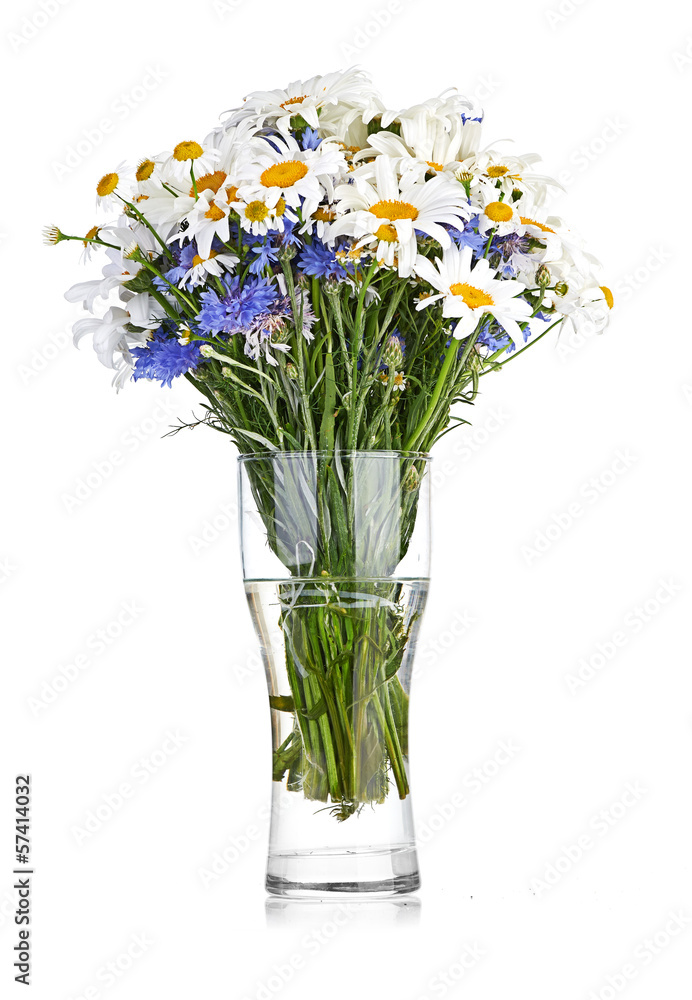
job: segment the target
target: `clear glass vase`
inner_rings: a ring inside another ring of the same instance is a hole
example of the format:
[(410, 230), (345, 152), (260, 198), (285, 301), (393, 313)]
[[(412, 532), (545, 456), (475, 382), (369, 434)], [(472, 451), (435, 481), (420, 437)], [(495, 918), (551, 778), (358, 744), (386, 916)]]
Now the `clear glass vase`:
[(273, 744), (273, 784), (267, 891), (286, 896), (364, 893), (390, 895), (414, 891), (420, 885), (411, 808), (408, 759), (408, 708), (413, 656), (427, 593), (429, 570), (429, 457), (417, 454), (336, 451), (271, 453), (241, 456), (239, 461), (242, 558), (247, 599), (260, 642), (268, 682)]

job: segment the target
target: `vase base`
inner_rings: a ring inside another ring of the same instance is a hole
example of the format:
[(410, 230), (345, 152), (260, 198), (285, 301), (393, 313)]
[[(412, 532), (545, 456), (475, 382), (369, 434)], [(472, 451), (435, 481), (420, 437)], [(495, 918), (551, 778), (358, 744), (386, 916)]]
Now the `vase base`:
[(382, 898), (414, 892), (421, 886), (415, 846), (398, 846), (386, 849), (363, 848), (313, 851), (298, 851), (279, 854), (271, 853), (268, 862), (266, 889), (270, 894), (293, 898), (328, 896), (332, 898), (362, 895), (372, 898)]

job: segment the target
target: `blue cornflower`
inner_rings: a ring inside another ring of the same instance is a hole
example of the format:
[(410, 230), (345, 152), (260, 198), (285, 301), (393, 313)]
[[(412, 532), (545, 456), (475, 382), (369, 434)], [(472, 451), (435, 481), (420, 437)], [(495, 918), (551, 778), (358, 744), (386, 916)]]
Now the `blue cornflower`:
[(200, 343), (194, 341), (183, 345), (176, 339), (157, 333), (147, 346), (133, 348), (132, 353), (136, 360), (133, 375), (135, 381), (141, 378), (160, 381), (161, 385), (171, 387), (173, 378), (179, 377), (206, 360), (200, 356)]
[(478, 221), (478, 216), (475, 216), (467, 222), (462, 230), (454, 228), (449, 228), (449, 234), (457, 247), (462, 248), (466, 246), (470, 246), (475, 257), (480, 256), (484, 253), (487, 242), (487, 238), (477, 232), (476, 229)]
[(278, 251), (265, 240), (264, 244), (251, 246), (252, 251), (256, 256), (249, 265), (248, 269), (252, 274), (259, 275), (263, 274), (267, 266), (276, 262), (278, 258)]
[(317, 130), (307, 126), (303, 131), (300, 141), (300, 145), (303, 150), (316, 149), (322, 141), (318, 134)]
[(284, 217), (284, 232), (278, 235), (278, 242), (284, 246), (288, 246), (303, 247), (303, 242), (298, 233), (294, 232), (298, 222)]
[(308, 276), (319, 278), (330, 278), (338, 280), (345, 280), (347, 272), (335, 255), (334, 251), (317, 239), (312, 244), (306, 245), (302, 252), (297, 259), (298, 269)]
[(238, 275), (229, 281), (226, 277), (222, 280), (227, 292), (222, 298), (215, 291), (208, 291), (201, 294), (202, 307), (197, 318), (200, 330), (204, 332), (233, 334), (250, 325), (259, 314), (267, 311), (277, 297), (277, 289), (262, 278), (255, 278), (245, 282), (242, 287)]
[(157, 275), (153, 278), (153, 285), (160, 291), (165, 292), (170, 291), (170, 284), (177, 286), (187, 272), (192, 266), (192, 261), (197, 251), (196, 244), (192, 242), (186, 244), (184, 247), (172, 246), (170, 248), (174, 261), (174, 266), (164, 272), (165, 281)]

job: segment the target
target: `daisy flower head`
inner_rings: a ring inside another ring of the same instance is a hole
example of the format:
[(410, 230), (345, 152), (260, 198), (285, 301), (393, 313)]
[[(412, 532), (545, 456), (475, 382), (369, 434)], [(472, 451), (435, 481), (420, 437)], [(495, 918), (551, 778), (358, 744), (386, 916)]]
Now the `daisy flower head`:
[(595, 333), (602, 333), (608, 324), (610, 311), (615, 303), (611, 290), (606, 286), (599, 285), (595, 275), (591, 274), (581, 280), (578, 274), (573, 271), (567, 275), (569, 282), (558, 282), (552, 290), (546, 291), (546, 304), (552, 306), (557, 313), (565, 318), (561, 331), (570, 331), (587, 336)]
[(212, 187), (202, 191), (185, 218), (188, 224), (186, 229), (177, 233), (174, 239), (179, 241), (195, 238), (200, 256), (205, 259), (209, 257), (214, 239), (218, 238), (222, 243), (228, 242), (230, 235), (229, 220), (230, 206), (223, 190), (218, 193)]
[(302, 208), (304, 217), (310, 216), (325, 197), (332, 200), (334, 192), (334, 182), (340, 180), (347, 170), (344, 156), (337, 144), (324, 142), (316, 149), (303, 150), (294, 138), (272, 137), (271, 141), (265, 142), (263, 151), (257, 155), (252, 163), (245, 166), (245, 178), (238, 188), (238, 194), (241, 199), (248, 202), (258, 199), (265, 202), (270, 208), (275, 208), (282, 198), (289, 207), (296, 209)]
[[(472, 102), (456, 93), (424, 102), (399, 113), (397, 120), (400, 141), (410, 156), (423, 163), (433, 173), (457, 168), (462, 161), (477, 152), (483, 111)], [(372, 135), (370, 145), (377, 149), (382, 147), (383, 143), (391, 144), (391, 133), (385, 131)]]
[(185, 272), (179, 282), (181, 288), (190, 289), (205, 284), (209, 276), (219, 277), (225, 272), (232, 272), (239, 259), (237, 255), (224, 250), (223, 252), (213, 248), (209, 251), (209, 256), (205, 258), (196, 253), (192, 256), (189, 267)]
[(563, 252), (563, 246), (572, 242), (568, 233), (560, 232), (560, 219), (548, 216), (547, 212), (529, 199), (522, 199), (515, 206), (519, 214), (520, 226), (519, 233), (545, 245), (545, 250), (540, 253), (540, 259), (544, 261), (553, 261), (559, 259)]
[[(92, 316), (78, 320), (73, 327), (74, 341), (76, 345), (86, 336), (92, 336), (94, 349), (100, 362), (108, 368), (119, 369), (119, 363), (116, 359), (115, 354), (128, 355), (132, 345), (145, 343), (148, 335), (147, 331), (158, 328), (165, 313), (156, 301), (147, 293), (133, 294), (127, 302), (121, 301), (119, 305), (110, 306), (101, 317)], [(133, 331), (131, 327), (137, 327), (138, 331)]]
[(505, 236), (518, 230), (521, 224), (519, 213), (511, 201), (505, 201), (488, 198), (482, 208), (478, 220), (478, 232), (485, 235), (492, 231), (496, 236)]
[(336, 206), (327, 204), (319, 206), (313, 213), (311, 217), (314, 224), (313, 230), (319, 240), (326, 240), (330, 224), (334, 221), (337, 215)]
[(329, 229), (330, 242), (340, 235), (353, 236), (358, 242), (358, 246), (377, 246), (376, 255), (390, 267), (396, 261), (400, 277), (411, 275), (418, 250), (418, 233), (434, 239), (444, 248), (451, 244), (445, 225), (462, 228), (469, 214), (462, 187), (443, 176), (422, 182), (399, 174), (397, 160), (382, 154), (374, 161), (372, 181), (368, 176), (370, 169), (360, 175), (354, 175), (354, 183), (340, 186), (336, 192), (339, 216)]
[(260, 127), (270, 125), (287, 135), (296, 124), (304, 123), (316, 129), (333, 116), (328, 113), (338, 106), (340, 114), (345, 110), (365, 107), (373, 88), (371, 80), (363, 71), (353, 68), (346, 71), (317, 76), (305, 81), (294, 81), (283, 89), (251, 92), (241, 107), (230, 112), (227, 122), (232, 125), (240, 123), (249, 117)]
[(442, 256), (432, 260), (422, 256), (417, 259), (415, 272), (438, 292), (423, 299), (416, 305), (419, 310), (441, 300), (443, 304), (442, 312), (444, 317), (459, 319), (452, 335), (457, 339), (462, 339), (473, 333), (484, 316), (491, 316), (506, 332), (515, 344), (521, 343), (523, 339), (519, 322), (528, 321), (532, 311), (530, 304), (519, 297), (526, 290), (524, 285), (517, 281), (499, 279), (487, 260), (482, 258), (473, 266), (473, 253), (470, 247), (461, 248), (449, 247)]
[(193, 140), (184, 140), (176, 144), (171, 154), (163, 154), (163, 161), (162, 165), (166, 174), (172, 179), (182, 180), (194, 173), (195, 177), (203, 175), (214, 170), (220, 154), (214, 147), (205, 149), (197, 142)]
[(118, 165), (116, 169), (101, 176), (96, 186), (96, 203), (99, 208), (111, 211), (116, 207), (121, 207), (124, 200), (131, 200), (128, 186), (132, 184), (133, 174), (131, 168), (123, 162)]
[(287, 208), (285, 199), (281, 196), (274, 206), (268, 203), (266, 196), (254, 198), (250, 201), (240, 200), (236, 193), (236, 200), (231, 202), (230, 207), (233, 212), (237, 213), (239, 222), (242, 229), (256, 236), (265, 236), (269, 231), (284, 232), (284, 217), (287, 213), (293, 221), (297, 221), (296, 216)]
[(497, 195), (501, 192), (509, 199), (515, 190), (530, 194), (538, 205), (545, 201), (549, 188), (564, 190), (557, 181), (544, 174), (535, 173), (531, 168), (542, 159), (538, 154), (525, 154), (521, 157), (504, 155), (498, 150), (488, 149), (478, 153), (469, 160), (468, 165), (469, 169), (478, 176), (482, 185), (491, 195), (494, 190)]

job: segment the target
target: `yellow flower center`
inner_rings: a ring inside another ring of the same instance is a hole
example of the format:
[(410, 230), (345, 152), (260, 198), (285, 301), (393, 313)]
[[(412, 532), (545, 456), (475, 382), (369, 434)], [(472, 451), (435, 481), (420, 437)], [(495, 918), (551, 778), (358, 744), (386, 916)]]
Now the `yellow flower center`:
[(197, 266), (205, 262), (205, 260), (210, 260), (218, 255), (218, 251), (211, 250), (208, 258), (203, 258), (199, 255), (197, 253), (193, 258), (192, 262), (193, 266)]
[(93, 239), (98, 235), (99, 227), (95, 225), (87, 232), (83, 241), (84, 246), (87, 247), (88, 245), (88, 241)]
[(492, 221), (497, 223), (506, 222), (512, 218), (513, 212), (511, 206), (500, 201), (496, 201), (488, 204), (485, 209), (486, 216)]
[(551, 228), (539, 222), (528, 217), (520, 217), (521, 223), (524, 225), (530, 225), (536, 227), (545, 232), (554, 233), (555, 231)]
[(205, 217), (213, 221), (219, 221), (224, 219), (225, 215), (224, 211), (213, 202), (205, 213)]
[(609, 309), (612, 309), (614, 305), (614, 299), (612, 291), (606, 286), (599, 286), (604, 295), (607, 304)]
[(308, 169), (304, 162), (293, 160), (284, 160), (264, 170), (260, 177), (261, 184), (266, 187), (275, 187), (286, 188), (294, 185), (308, 173)]
[(403, 219), (415, 220), (418, 216), (418, 211), (412, 204), (397, 200), (385, 200), (376, 203), (370, 207), (369, 211), (377, 218), (392, 220), (405, 220)]
[(467, 283), (455, 283), (450, 286), (450, 293), (455, 296), (461, 296), (466, 305), (472, 309), (476, 309), (494, 305), (494, 299), (482, 290)]
[(106, 173), (98, 183), (96, 190), (99, 197), (105, 197), (113, 193), (119, 182), (119, 177), (117, 173)]
[(434, 161), (426, 161), (427, 165), (429, 166), (431, 170), (440, 172), (444, 169), (444, 165)]
[(286, 207), (286, 202), (284, 198), (280, 197), (276, 205), (274, 210), (276, 216), (281, 217), (285, 213)]
[(306, 99), (307, 99), (308, 95), (304, 95), (300, 96), (287, 99), (286, 101), (280, 104), (280, 107), (285, 108), (293, 105), (300, 104)]
[(496, 165), (488, 167), (487, 171), (487, 175), (491, 178), (497, 178), (501, 177), (505, 175), (509, 172), (509, 168), (505, 166), (501, 165)]
[(173, 158), (180, 162), (188, 160), (194, 160), (203, 155), (203, 148), (195, 141), (190, 140), (178, 143), (175, 147), (173, 153)]
[[(219, 170), (212, 173), (205, 174), (196, 180), (197, 192), (200, 193), (205, 190), (211, 190), (217, 193), (227, 177), (226, 172)], [(189, 193), (190, 197), (194, 197), (194, 187), (191, 186)]]
[(238, 187), (233, 185), (227, 189), (227, 201), (229, 205), (237, 200)]
[(144, 181), (150, 178), (155, 168), (155, 164), (153, 160), (145, 159), (138, 165), (136, 172), (136, 180), (139, 182)]
[(266, 205), (262, 201), (254, 200), (247, 205), (244, 212), (245, 216), (249, 221), (256, 222), (260, 222), (268, 215), (269, 211)]
[(397, 232), (394, 226), (390, 224), (384, 224), (377, 229), (374, 235), (378, 240), (390, 243), (397, 241)]
[(330, 208), (321, 207), (316, 210), (312, 217), (318, 221), (327, 222), (332, 221), (335, 217), (335, 211)]

